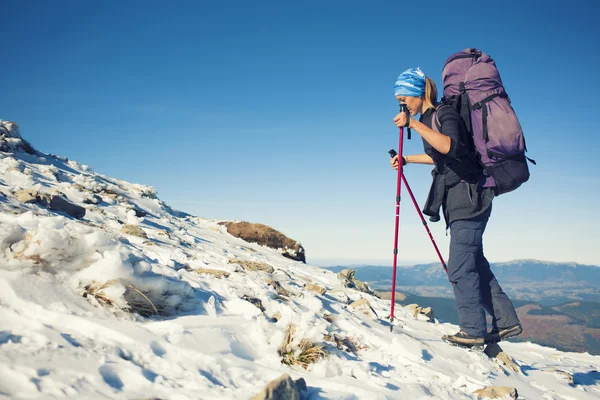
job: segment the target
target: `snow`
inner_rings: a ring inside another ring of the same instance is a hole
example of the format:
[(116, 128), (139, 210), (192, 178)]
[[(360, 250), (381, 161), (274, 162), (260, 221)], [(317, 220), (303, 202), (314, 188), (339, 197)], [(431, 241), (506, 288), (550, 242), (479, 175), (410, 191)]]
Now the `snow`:
[[(279, 251), (234, 238), (215, 220), (174, 211), (159, 199), (153, 188), (117, 180), (93, 172), (89, 167), (65, 158), (41, 153), (31, 155), (17, 149), (16, 153), (0, 151), (0, 398), (29, 399), (77, 398), (88, 399), (125, 399), (148, 398), (177, 399), (248, 399), (270, 381), (284, 373), (307, 380), (309, 399), (471, 399), (475, 390), (491, 385), (516, 387), (523, 399), (589, 399), (600, 398), (600, 357), (587, 354), (567, 353), (529, 343), (501, 343), (505, 350), (521, 369), (516, 373), (482, 353), (449, 346), (439, 338), (458, 329), (455, 325), (415, 320), (408, 311), (397, 305), (393, 333), (384, 317), (389, 315), (389, 302), (342, 286), (334, 273), (284, 258)], [(305, 369), (282, 364), (278, 351), (291, 323), (297, 328), (293, 344), (305, 338), (323, 345), (325, 334), (351, 338), (359, 345), (356, 351), (342, 350), (327, 342), (329, 356)], [(21, 204), (12, 193), (23, 188), (53, 193), (60, 192), (73, 203), (87, 208), (86, 216), (81, 221), (34, 204)], [(235, 260), (264, 262), (276, 269), (272, 274), (243, 270)], [(380, 318), (369, 316), (348, 306), (349, 301), (366, 298)], [(120, 233), (123, 223), (142, 227), (148, 239)], [(201, 267), (230, 273), (226, 279), (193, 271)], [(278, 295), (268, 279), (276, 280), (292, 294), (287, 298)], [(309, 281), (328, 289), (322, 296), (304, 289)], [(244, 295), (260, 299), (265, 312), (243, 299)], [(103, 198), (99, 205), (83, 203), (94, 194)], [(147, 212), (138, 218), (133, 208)], [(12, 149), (19, 139), (11, 137)]]

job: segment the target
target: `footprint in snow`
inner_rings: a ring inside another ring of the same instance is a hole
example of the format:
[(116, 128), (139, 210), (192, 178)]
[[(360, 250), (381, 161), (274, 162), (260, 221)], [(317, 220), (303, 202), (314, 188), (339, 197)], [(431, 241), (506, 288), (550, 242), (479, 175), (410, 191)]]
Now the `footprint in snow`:
[(162, 357), (167, 353), (166, 351), (158, 342), (154, 341), (150, 344), (150, 347), (153, 353), (158, 357)]
[(122, 381), (112, 367), (108, 365), (104, 365), (99, 368), (99, 372), (106, 384), (107, 384), (117, 390), (121, 390), (124, 385)]

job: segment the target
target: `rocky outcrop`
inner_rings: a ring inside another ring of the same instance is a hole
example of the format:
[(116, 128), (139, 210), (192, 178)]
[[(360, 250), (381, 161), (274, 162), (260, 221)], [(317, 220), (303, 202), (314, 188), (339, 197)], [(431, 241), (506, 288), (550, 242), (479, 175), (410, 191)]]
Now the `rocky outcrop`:
[(222, 270), (210, 269), (200, 267), (202, 268), (192, 269), (190, 270), (193, 271), (199, 274), (204, 274), (211, 275), (215, 277), (220, 279), (223, 278), (228, 278), (230, 275), (230, 273)]
[(23, 203), (30, 204), (36, 203), (43, 207), (47, 208), (53, 211), (63, 212), (75, 218), (80, 219), (84, 217), (86, 212), (85, 208), (74, 204), (68, 201), (61, 196), (56, 194), (51, 194), (39, 192), (31, 189), (26, 189), (15, 192), (15, 194), (18, 200)]
[(13, 122), (0, 120), (0, 151), (13, 153), (21, 151), (31, 154), (35, 154), (36, 152), (34, 148), (25, 140), (20, 135), (19, 128), (17, 124)]
[(410, 304), (404, 307), (409, 310), (415, 318), (420, 319), (424, 319), (428, 321), (429, 322), (434, 322), (434, 315), (433, 310), (429, 307), (424, 308), (420, 306), (417, 304)]
[(355, 310), (359, 311), (365, 315), (371, 317), (378, 318), (378, 316), (374, 309), (371, 306), (370, 302), (366, 299), (363, 298), (356, 301), (352, 302), (349, 306)]
[(320, 294), (318, 295), (323, 295), (326, 293), (326, 289), (320, 286), (313, 283), (309, 283), (304, 286), (304, 287), (306, 290), (314, 292)]
[(496, 359), (499, 365), (506, 370), (511, 370), (514, 372), (519, 372), (520, 370), (519, 366), (515, 364), (511, 357), (503, 351), (499, 344), (495, 343), (494, 344), (490, 344), (486, 346), (484, 352), (488, 357)]
[(507, 398), (518, 399), (518, 393), (516, 388), (500, 386), (488, 386), (484, 388), (477, 390), (473, 393), (477, 396), (477, 399), (503, 399)]
[(255, 243), (275, 249), (281, 249), (283, 255), (288, 258), (306, 263), (305, 251), (299, 242), (289, 238), (278, 231), (266, 225), (246, 222), (220, 222), (219, 225), (225, 226), (229, 234), (242, 239), (248, 242)]
[(136, 225), (126, 224), (121, 227), (121, 233), (122, 233), (143, 238), (147, 239), (148, 237), (144, 230), (140, 227)]
[(301, 378), (295, 381), (288, 375), (285, 374), (272, 381), (258, 394), (251, 398), (251, 400), (300, 400), (302, 392), (307, 390), (306, 382)]
[(355, 271), (350, 269), (346, 269), (337, 274), (338, 279), (339, 279), (344, 287), (353, 288), (360, 291), (373, 295), (375, 294), (369, 287), (366, 283), (358, 280), (355, 276)]
[(240, 260), (230, 260), (229, 263), (232, 264), (237, 264), (241, 266), (244, 270), (249, 271), (260, 271), (268, 273), (274, 273), (274, 268), (270, 265), (265, 263), (252, 261)]

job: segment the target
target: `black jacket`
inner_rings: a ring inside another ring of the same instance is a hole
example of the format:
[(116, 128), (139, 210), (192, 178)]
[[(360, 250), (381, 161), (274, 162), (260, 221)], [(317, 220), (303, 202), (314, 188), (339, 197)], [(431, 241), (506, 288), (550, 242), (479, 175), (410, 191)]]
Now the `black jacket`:
[(485, 213), (490, 214), (494, 191), (490, 188), (482, 188), (485, 181), (480, 165), (477, 160), (472, 138), (468, 132), (460, 115), (452, 106), (439, 106), (428, 110), (421, 116), (420, 121), (430, 128), (450, 137), (451, 142), (450, 151), (446, 154), (440, 153), (423, 139), (424, 150), (434, 161), (435, 167), (432, 172), (433, 180), (423, 213), (429, 216), (431, 221), (435, 222), (440, 220), (439, 210), (442, 206), (447, 227), (454, 221), (475, 218)]

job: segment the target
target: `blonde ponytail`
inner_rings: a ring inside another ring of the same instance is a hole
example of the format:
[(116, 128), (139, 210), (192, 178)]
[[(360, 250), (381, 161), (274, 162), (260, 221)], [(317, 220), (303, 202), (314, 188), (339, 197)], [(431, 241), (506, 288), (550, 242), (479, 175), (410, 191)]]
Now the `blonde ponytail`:
[(426, 76), (426, 86), (425, 90), (424, 99), (423, 112), (430, 108), (435, 108), (437, 101), (437, 88), (433, 80)]

